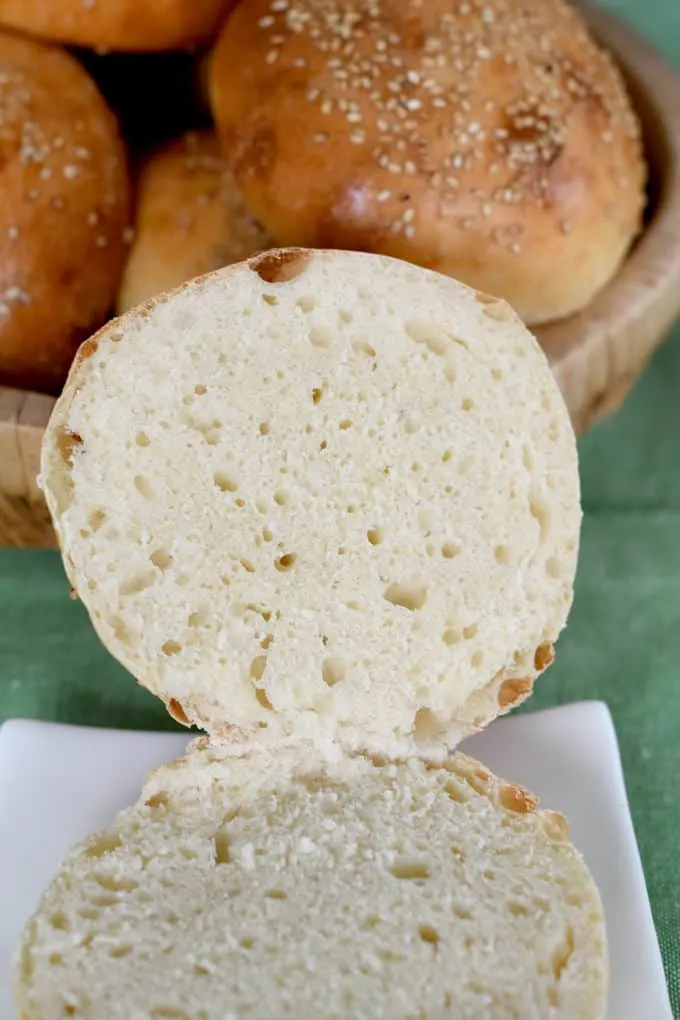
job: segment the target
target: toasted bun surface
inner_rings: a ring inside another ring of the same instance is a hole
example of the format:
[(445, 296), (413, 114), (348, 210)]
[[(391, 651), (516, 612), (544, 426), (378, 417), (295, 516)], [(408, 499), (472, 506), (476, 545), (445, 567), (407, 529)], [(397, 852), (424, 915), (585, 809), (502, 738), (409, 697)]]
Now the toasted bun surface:
[(100, 325), (112, 306), (126, 252), (125, 231), (129, 221), (129, 191), (125, 153), (114, 118), (82, 66), (62, 50), (0, 31), (0, 102), (3, 111), (0, 135), (0, 187), (3, 197), (0, 215), (0, 384), (54, 392), (64, 380), (79, 343)]
[(191, 47), (209, 40), (216, 34), (222, 19), (238, 0), (57, 0), (0, 0), (0, 24), (61, 43), (103, 50), (140, 51), (159, 51)]
[(240, 261), (270, 246), (271, 241), (249, 213), (220, 152), (214, 131), (191, 132), (149, 156), (141, 172), (137, 185), (135, 235), (123, 276), (117, 302), (119, 312), (123, 312), (147, 299), (174, 288), (192, 278), (231, 263)]
[(321, 762), (311, 747), (299, 746), (233, 759), (216, 749), (200, 748), (150, 779), (137, 806), (123, 813), (113, 828), (79, 846), (63, 865), (26, 930), (16, 969), (16, 998), (22, 1020), (128, 1020), (132, 1017), (261, 1020), (331, 1020), (354, 1016), (374, 1020), (457, 1017), (472, 1020), (598, 1020), (603, 1019), (606, 984), (605, 933), (599, 896), (561, 815), (536, 810), (536, 800), (525, 791), (498, 780), (473, 760), (457, 753), (439, 770), (418, 762), (376, 765), (363, 759)]
[(382, 749), (422, 739), (449, 744), (529, 695), (534, 677), (548, 665), (571, 602), (580, 524), (578, 472), (574, 437), (565, 407), (541, 349), (507, 305), (446, 278), (382, 256), (284, 249), (200, 279), (109, 324), (83, 347), (46, 433), (41, 478), (70, 577), (106, 647), (145, 685), (164, 699), (173, 715), (221, 736), (234, 727), (250, 735), (261, 730), (340, 739), (352, 746)]
[(615, 273), (640, 226), (645, 177), (638, 123), (613, 60), (594, 43), (581, 16), (563, 0), (487, 0), (453, 4), (448, 0), (302, 0), (294, 4), (248, 0), (226, 22), (211, 62), (210, 91), (215, 119), (249, 208), (271, 234), (286, 244), (367, 250), (392, 255), (438, 270), (509, 301), (527, 323), (556, 319), (585, 306)]

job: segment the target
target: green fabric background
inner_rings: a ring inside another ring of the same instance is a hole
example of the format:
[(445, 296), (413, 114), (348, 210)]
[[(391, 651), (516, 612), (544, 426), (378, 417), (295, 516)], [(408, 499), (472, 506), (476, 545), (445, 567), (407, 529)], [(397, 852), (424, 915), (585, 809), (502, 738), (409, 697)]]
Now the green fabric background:
[[(680, 668), (680, 326), (669, 343), (662, 348), (620, 413), (593, 431), (580, 443), (585, 517), (576, 599), (568, 631), (560, 642), (557, 662), (538, 686), (529, 709), (585, 698), (601, 698), (610, 705), (618, 732), (632, 810), (663, 953), (675, 1017), (680, 1017)], [(57, 554), (0, 549), (0, 720), (15, 716), (97, 725), (159, 729), (174, 727), (158, 701), (136, 686), (99, 646), (81, 605), (71, 601)], [(607, 6), (630, 18), (680, 66), (680, 0), (609, 0)]]

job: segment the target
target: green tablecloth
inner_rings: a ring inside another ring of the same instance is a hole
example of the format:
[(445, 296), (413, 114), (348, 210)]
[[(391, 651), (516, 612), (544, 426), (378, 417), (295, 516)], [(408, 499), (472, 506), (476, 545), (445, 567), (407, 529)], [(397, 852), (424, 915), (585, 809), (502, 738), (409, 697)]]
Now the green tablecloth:
[[(661, 350), (620, 413), (590, 433), (581, 444), (585, 520), (575, 606), (568, 631), (560, 643), (557, 662), (538, 686), (529, 710), (583, 698), (601, 698), (610, 705), (619, 737), (630, 798), (676, 1016), (680, 1013), (680, 326), (669, 344)], [(0, 719), (18, 716), (96, 725), (168, 729), (174, 726), (158, 702), (132, 682), (98, 645), (81, 605), (68, 599), (68, 590), (57, 554), (4, 550), (0, 552)], [(680, 0), (610, 0), (608, 5), (635, 21), (680, 65)]]

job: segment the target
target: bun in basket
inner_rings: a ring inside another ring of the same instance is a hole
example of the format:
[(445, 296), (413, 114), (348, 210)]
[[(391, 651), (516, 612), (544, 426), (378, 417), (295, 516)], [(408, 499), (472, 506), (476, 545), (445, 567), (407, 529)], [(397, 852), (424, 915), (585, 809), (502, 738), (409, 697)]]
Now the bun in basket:
[(490, 0), (456, 3), (446, 0), (300, 0), (292, 5), (269, 0), (247, 0), (227, 20), (211, 59), (210, 92), (215, 120), (238, 183), (253, 214), (273, 236), (289, 244), (380, 252), (435, 269), (509, 301), (524, 321), (535, 324), (562, 317), (585, 306), (615, 274), (641, 224), (645, 177), (639, 126), (620, 75), (611, 58), (594, 42), (581, 15), (563, 0)]
[(50, 392), (61, 387), (80, 342), (103, 322), (113, 305), (126, 251), (125, 232), (129, 222), (129, 187), (125, 153), (114, 118), (91, 79), (76, 60), (62, 50), (0, 31), (0, 103), (3, 111), (0, 138), (0, 187), (3, 196), (0, 224), (0, 384)]
[(133, 52), (158, 51), (188, 48), (210, 40), (216, 33), (223, 17), (238, 0), (57, 0), (0, 0), (0, 24), (24, 32), (62, 43), (105, 51), (116, 50)]
[(575, 441), (566, 409), (540, 346), (506, 304), (439, 275), (382, 256), (281, 249), (201, 278), (110, 323), (82, 348), (44, 438), (42, 480), (70, 579), (107, 648), (184, 723), (201, 725), (216, 737), (295, 734), (383, 751), (428, 744), (447, 746), (529, 695), (535, 677), (547, 666), (570, 607), (580, 525), (579, 488)]
[(27, 928), (16, 968), (16, 1000), (22, 1020), (129, 1020), (133, 1017), (262, 1020), (345, 1020), (349, 1015), (374, 1020), (447, 1017), (501, 1020), (603, 1020), (606, 985), (605, 931), (599, 896), (582, 859), (569, 841), (566, 820), (553, 812), (538, 811), (532, 794), (497, 779), (472, 759), (457, 753), (440, 769), (416, 761), (394, 763), (342, 758), (325, 761), (305, 744), (237, 758), (206, 746), (150, 777), (137, 805), (123, 813), (113, 827), (83, 843), (64, 863)]
[(135, 235), (123, 276), (117, 304), (121, 313), (147, 299), (174, 288), (192, 278), (231, 263), (240, 261), (270, 246), (271, 241), (248, 212), (231, 173), (221, 155), (217, 138), (212, 130), (204, 130), (187, 134), (153, 153), (142, 167), (137, 184)]

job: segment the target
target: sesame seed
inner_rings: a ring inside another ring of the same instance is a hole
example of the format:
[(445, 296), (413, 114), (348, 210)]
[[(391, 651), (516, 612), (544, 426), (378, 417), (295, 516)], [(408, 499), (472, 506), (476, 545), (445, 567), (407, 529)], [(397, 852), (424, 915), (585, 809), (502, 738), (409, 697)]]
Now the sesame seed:
[(377, 202), (383, 203), (389, 200), (392, 194), (391, 190), (383, 189), (377, 193), (376, 198)]
[(73, 180), (77, 178), (80, 172), (79, 168), (73, 164), (66, 164), (62, 169), (62, 173), (64, 177), (68, 180)]

